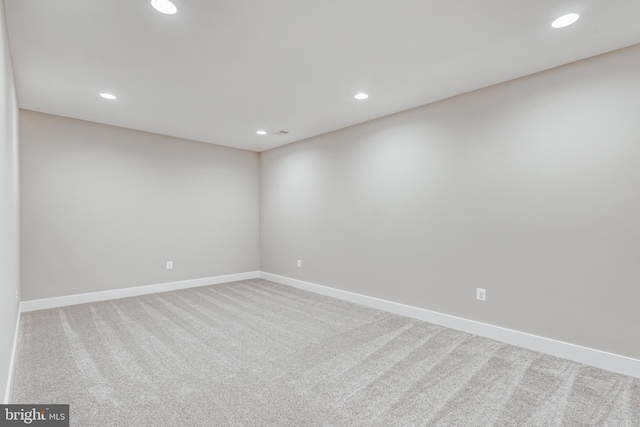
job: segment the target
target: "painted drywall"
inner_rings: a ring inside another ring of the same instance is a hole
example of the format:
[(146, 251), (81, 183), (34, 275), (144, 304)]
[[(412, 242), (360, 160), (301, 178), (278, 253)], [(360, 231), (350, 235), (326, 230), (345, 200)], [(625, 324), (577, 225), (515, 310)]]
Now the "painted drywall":
[[(269, 151), (261, 153), (261, 271), (350, 291), (640, 359), (640, 190), (640, 45), (628, 48)], [(476, 301), (476, 288), (486, 288), (487, 302)], [(385, 102), (372, 92), (368, 102)]]
[(0, 57), (2, 61), (0, 68), (0, 387), (0, 392), (4, 397), (3, 403), (7, 398), (6, 393), (18, 314), (20, 273), (19, 219), (18, 124), (18, 113), (11, 59), (7, 36), (4, 12), (4, 2), (0, 0)]
[[(22, 207), (22, 293), (24, 301), (254, 271), (258, 269), (258, 246), (259, 162), (257, 153), (28, 111), (20, 110), (21, 187)], [(166, 270), (166, 261), (173, 261), (173, 270)], [(118, 108), (112, 104), (106, 104), (104, 108)]]

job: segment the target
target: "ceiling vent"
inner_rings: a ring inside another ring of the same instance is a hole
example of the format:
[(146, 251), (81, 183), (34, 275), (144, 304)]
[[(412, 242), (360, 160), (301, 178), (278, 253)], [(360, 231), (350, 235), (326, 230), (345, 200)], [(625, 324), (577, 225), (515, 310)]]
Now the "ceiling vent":
[(273, 135), (277, 135), (279, 136), (288, 134), (290, 132), (283, 130), (279, 130), (281, 131), (277, 131), (272, 133)]

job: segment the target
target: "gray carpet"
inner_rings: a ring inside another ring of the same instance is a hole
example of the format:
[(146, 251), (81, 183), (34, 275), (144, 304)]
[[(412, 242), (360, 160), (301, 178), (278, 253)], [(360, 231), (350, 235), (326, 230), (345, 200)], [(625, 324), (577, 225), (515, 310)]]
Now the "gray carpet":
[(567, 361), (445, 328), (257, 279), (240, 282), (25, 313), (22, 318), (11, 403), (70, 403), (72, 426), (578, 426), (640, 426), (640, 380)]

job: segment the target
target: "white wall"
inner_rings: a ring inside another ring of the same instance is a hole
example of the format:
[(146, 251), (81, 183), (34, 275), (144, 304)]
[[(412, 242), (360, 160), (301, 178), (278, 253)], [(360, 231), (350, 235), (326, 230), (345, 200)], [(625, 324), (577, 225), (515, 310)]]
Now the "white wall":
[(0, 393), (5, 394), (8, 379), (16, 326), (18, 307), (18, 300), (16, 296), (19, 291), (20, 272), (19, 247), (19, 200), (18, 177), (18, 143), (17, 108), (11, 60), (7, 37), (4, 10), (4, 2), (0, 0), (0, 56), (2, 63), (0, 70), (0, 388)]
[[(23, 301), (256, 271), (258, 267), (259, 158), (257, 153), (28, 111), (20, 110), (22, 230), (22, 287)], [(174, 269), (167, 270), (165, 261), (173, 261)]]
[[(640, 190), (640, 44), (639, 45), (262, 153), (261, 160), (261, 270), (268, 272), (513, 329), (640, 359)], [(488, 301), (484, 303), (475, 300), (476, 287), (487, 288)], [(303, 268), (296, 268), (296, 259), (303, 260)], [(385, 102), (372, 96), (368, 102)]]

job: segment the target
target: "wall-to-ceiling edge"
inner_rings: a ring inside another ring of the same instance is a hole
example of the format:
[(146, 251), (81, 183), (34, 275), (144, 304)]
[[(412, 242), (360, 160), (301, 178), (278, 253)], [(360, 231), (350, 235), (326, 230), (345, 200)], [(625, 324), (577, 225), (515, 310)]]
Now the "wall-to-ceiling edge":
[[(260, 270), (299, 281), (324, 285), (346, 292), (446, 315), (529, 335), (623, 357), (619, 360), (640, 360), (640, 342), (638, 338), (640, 287), (640, 198), (636, 184), (640, 178), (640, 45), (634, 46), (261, 153)], [(476, 300), (476, 288), (486, 289), (486, 301)]]
[[(120, 290), (102, 288), (92, 293), (40, 298), (23, 302), (22, 309), (26, 311), (258, 277), (404, 315), (640, 378), (638, 342), (631, 339), (638, 323), (638, 254), (640, 201), (627, 183), (639, 182), (637, 141), (640, 133), (635, 114), (640, 107), (638, 46), (592, 59), (262, 153), (260, 157), (260, 271), (175, 281)], [(3, 378), (10, 378), (19, 316), (13, 293), (20, 280), (2, 277), (2, 296), (9, 310), (1, 331), (3, 347), (12, 349), (2, 354)], [(12, 136), (7, 139), (12, 165), (2, 188), (17, 190), (17, 112), (7, 49), (4, 63), (9, 104), (1, 126)], [(0, 225), (8, 233), (19, 228), (17, 191), (10, 192), (12, 200), (2, 206), (15, 214)], [(489, 289), (489, 303), (483, 305), (470, 297), (477, 286)], [(9, 239), (12, 265), (17, 263), (19, 241)], [(295, 259), (303, 259), (304, 269), (296, 267)], [(38, 251), (37, 238), (29, 244)], [(52, 258), (45, 267), (58, 264)], [(16, 278), (20, 271), (9, 269)]]
[(254, 271), (258, 270), (259, 202), (259, 158), (258, 153), (20, 109), (21, 227), (21, 276), (22, 300), (27, 301), (107, 291)]

